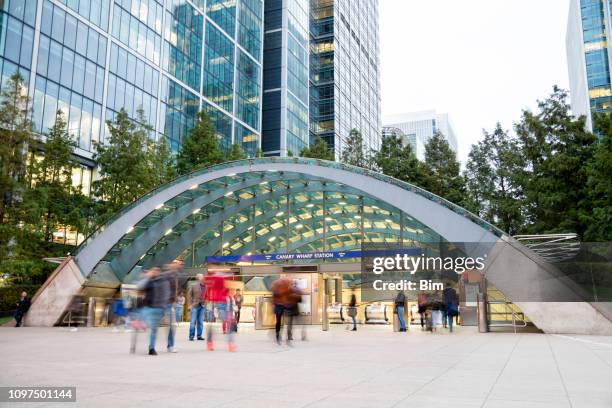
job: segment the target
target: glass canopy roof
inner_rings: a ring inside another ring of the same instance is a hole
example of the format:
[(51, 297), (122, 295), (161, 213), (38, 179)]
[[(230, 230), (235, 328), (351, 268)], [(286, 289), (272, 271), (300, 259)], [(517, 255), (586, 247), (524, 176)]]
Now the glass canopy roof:
[[(441, 242), (445, 239), (411, 216), (368, 193), (335, 181), (297, 172), (269, 170), (227, 174), (201, 184), (194, 184), (169, 200), (156, 204), (155, 208), (134, 225), (125, 226), (125, 233), (100, 260), (92, 272), (111, 271), (122, 282), (131, 273), (152, 266), (159, 266), (176, 259), (182, 259), (188, 267), (204, 266), (206, 256), (238, 255), (356, 250), (364, 243), (400, 243), (411, 244)], [(435, 203), (446, 207), (496, 234), (502, 233), (466, 211), (424, 190), (374, 172), (330, 162), (297, 158), (290, 159), (266, 158), (224, 164), (201, 170), (178, 179), (150, 193), (121, 211), (106, 226), (111, 224), (128, 211), (163, 190), (207, 172), (231, 168), (247, 162), (253, 164), (285, 162), (340, 168), (379, 179), (423, 196)], [(79, 250), (95, 240), (101, 229), (84, 243)]]

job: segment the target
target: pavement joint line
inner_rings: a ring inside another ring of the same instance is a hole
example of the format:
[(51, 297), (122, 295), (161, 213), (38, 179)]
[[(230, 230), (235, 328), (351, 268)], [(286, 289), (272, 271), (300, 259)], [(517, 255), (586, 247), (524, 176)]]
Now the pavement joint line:
[(548, 345), (554, 361), (557, 371), (562, 383), (564, 391), (568, 400), (570, 408), (574, 407), (573, 406), (567, 387), (557, 360), (556, 355), (550, 341), (550, 337), (549, 335), (545, 335), (546, 341)]
[(564, 338), (579, 342), (592, 344), (597, 345), (605, 346), (608, 347), (612, 347), (612, 344), (606, 343), (602, 343), (600, 342), (583, 339), (567, 335), (557, 334), (553, 334), (553, 336), (558, 337)]
[[(452, 364), (448, 367), (442, 372), (436, 376), (434, 376), (428, 381), (417, 388), (417, 389), (410, 393), (405, 397), (395, 402), (392, 406), (394, 407), (406, 400), (440, 377), (448, 372), (456, 366), (463, 361), (469, 356), (486, 344), (489, 341), (484, 341), (476, 347), (462, 358), (458, 359), (454, 364)], [(447, 347), (450, 347), (451, 345), (447, 345), (439, 348), (434, 351), (442, 350)], [(452, 345), (455, 346), (462, 343), (461, 342), (453, 344)], [(469, 339), (464, 339), (463, 342), (467, 341)]]
[(591, 353), (594, 355), (606, 365), (612, 368), (612, 364), (605, 359), (594, 350), (591, 348), (586, 346), (585, 343), (589, 344), (604, 345), (612, 348), (612, 344), (608, 344), (604, 343), (590, 341), (582, 339), (574, 338), (570, 336), (556, 334), (553, 336), (560, 337), (569, 339), (582, 343), (582, 347), (586, 349)]
[(481, 405), (481, 408), (484, 408), (488, 401), (491, 394), (498, 383), (513, 355), (521, 340), (523, 337), (520, 333), (504, 364), (494, 381), (486, 395)]

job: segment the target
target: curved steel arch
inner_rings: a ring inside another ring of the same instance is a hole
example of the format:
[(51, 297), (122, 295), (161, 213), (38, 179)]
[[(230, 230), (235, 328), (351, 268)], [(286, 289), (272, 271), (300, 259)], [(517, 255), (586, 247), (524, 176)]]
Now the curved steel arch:
[[(197, 171), (165, 185), (146, 195), (120, 212), (108, 223), (84, 242), (77, 251), (75, 259), (82, 273), (87, 276), (125, 234), (127, 228), (136, 224), (153, 211), (158, 205), (182, 194), (186, 194), (194, 184), (202, 185), (207, 182), (245, 173), (265, 172), (279, 175), (279, 179), (286, 177), (281, 172), (296, 173), (304, 176), (304, 180), (317, 179), (341, 184), (386, 203), (407, 214), (449, 241), (494, 242), (501, 237), (505, 236), (503, 232), (457, 206), (414, 186), (368, 170), (319, 160), (296, 158), (283, 159), (279, 158), (268, 158), (264, 159), (251, 159), (219, 165)], [(164, 233), (163, 228), (155, 228), (150, 234), (148, 242), (161, 238)]]

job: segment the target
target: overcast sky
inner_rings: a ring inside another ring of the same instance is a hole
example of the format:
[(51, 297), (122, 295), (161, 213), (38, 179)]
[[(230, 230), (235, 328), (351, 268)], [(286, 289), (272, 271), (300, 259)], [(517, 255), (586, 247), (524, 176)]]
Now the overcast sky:
[(569, 85), (565, 49), (565, 37), (569, 0), (380, 0), (380, 27), (382, 98), (383, 125), (385, 115), (430, 109), (449, 113), (458, 139), (460, 160), (465, 164), (470, 146), (481, 138), (483, 128), (492, 129), (498, 120), (507, 129), (520, 117), (522, 108), (536, 108), (536, 99), (543, 99), (551, 92), (554, 83), (567, 89)]

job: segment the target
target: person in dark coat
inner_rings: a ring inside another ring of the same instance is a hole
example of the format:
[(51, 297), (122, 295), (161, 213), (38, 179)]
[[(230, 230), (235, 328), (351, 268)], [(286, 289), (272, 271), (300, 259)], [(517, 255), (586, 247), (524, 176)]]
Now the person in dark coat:
[(14, 314), (14, 318), (16, 322), (15, 327), (21, 327), (22, 321), (25, 314), (29, 310), (31, 303), (31, 299), (27, 296), (27, 292), (23, 291), (20, 298), (16, 303), (16, 310)]
[[(169, 303), (170, 295), (170, 283), (166, 277), (160, 275), (160, 269), (156, 267), (149, 269), (146, 273), (146, 279), (144, 282), (144, 300), (143, 302), (145, 307), (144, 312), (147, 317), (147, 323), (150, 329), (149, 348), (149, 355), (157, 355), (155, 348), (158, 327), (163, 317)], [(172, 352), (170, 346), (168, 351)]]
[(455, 289), (451, 287), (447, 287), (443, 293), (446, 316), (448, 323), (447, 325), (451, 333), (453, 330), (453, 320), (459, 313), (459, 301), (457, 293)]

